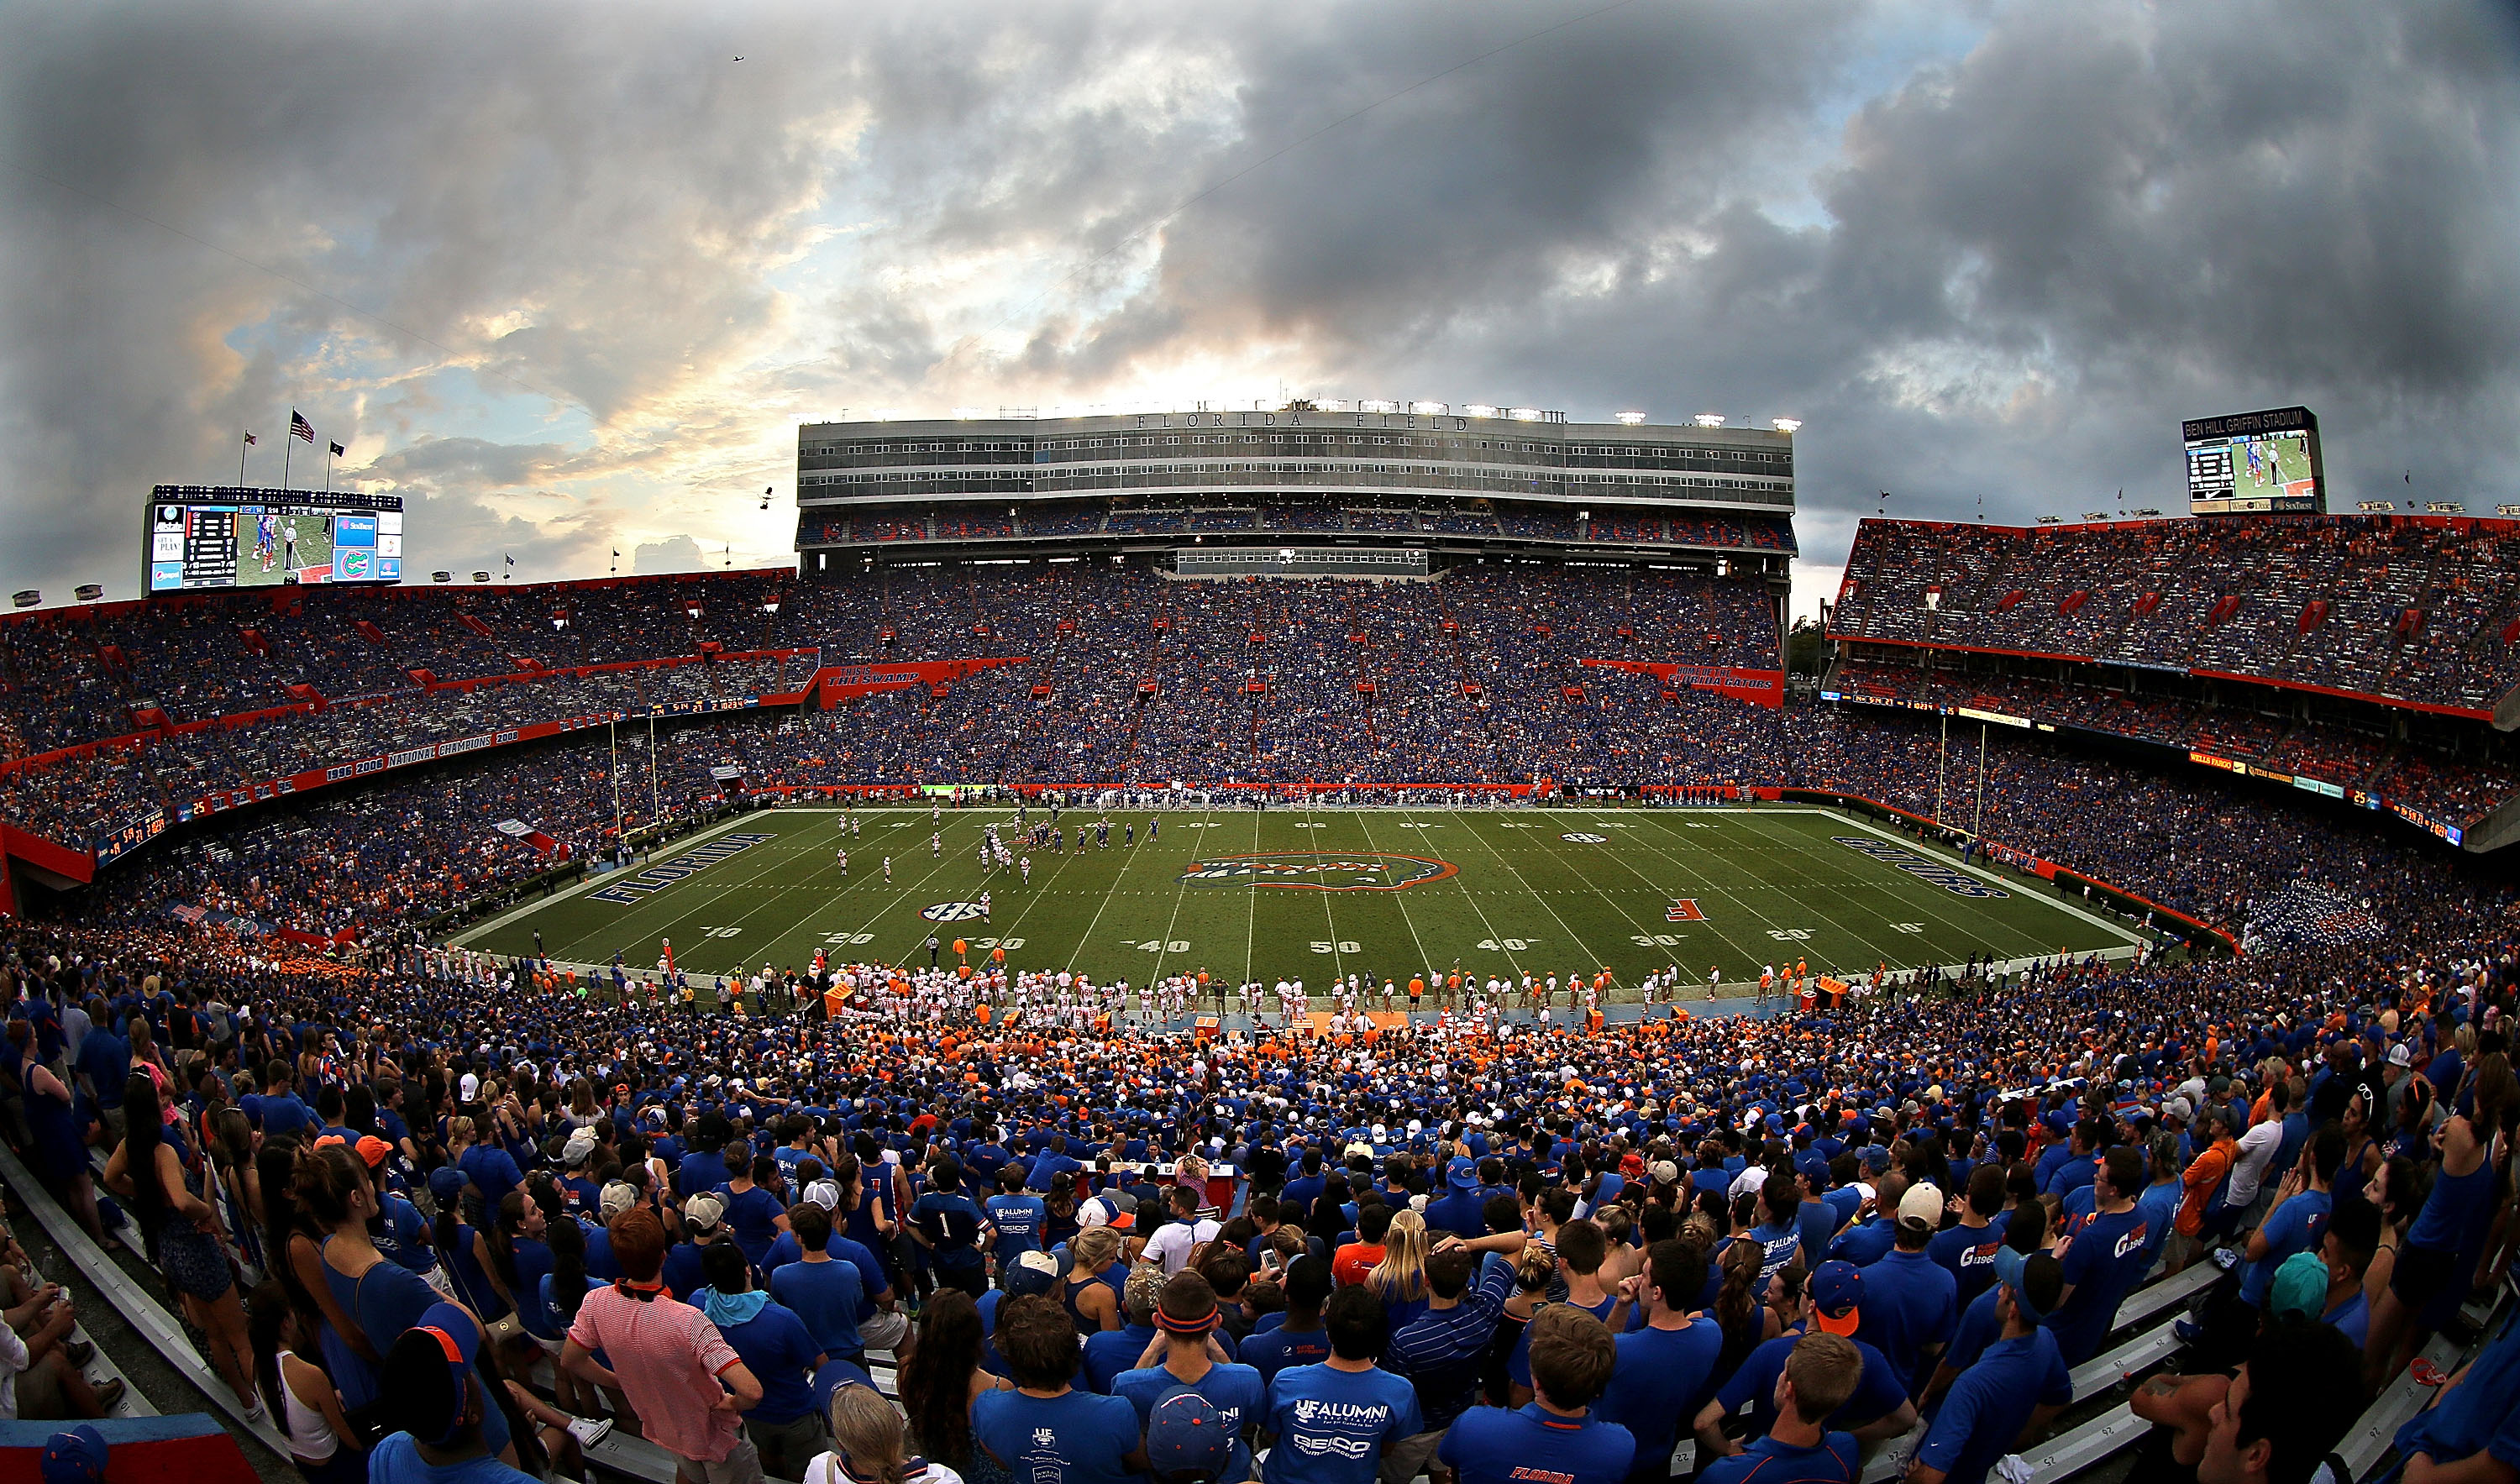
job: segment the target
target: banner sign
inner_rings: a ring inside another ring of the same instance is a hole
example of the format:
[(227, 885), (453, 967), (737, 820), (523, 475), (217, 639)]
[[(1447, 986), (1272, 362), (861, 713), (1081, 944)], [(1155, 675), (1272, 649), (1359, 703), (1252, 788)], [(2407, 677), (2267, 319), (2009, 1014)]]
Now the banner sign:
[(1715, 691), (1751, 703), (1774, 708), (1782, 706), (1784, 671), (1684, 663), (1612, 660), (1587, 658), (1580, 661), (1583, 666), (1653, 675), (1676, 688), (1684, 685), (1692, 690)]

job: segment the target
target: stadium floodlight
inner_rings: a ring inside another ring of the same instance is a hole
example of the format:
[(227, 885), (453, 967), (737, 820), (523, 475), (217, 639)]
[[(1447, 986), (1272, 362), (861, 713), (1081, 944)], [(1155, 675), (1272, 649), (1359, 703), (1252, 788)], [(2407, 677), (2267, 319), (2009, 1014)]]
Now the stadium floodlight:
[(452, 571), (444, 569), (432, 570), (431, 576), (432, 580), (439, 583), (444, 583), (452, 581), (454, 575)]
[(1413, 401), (1408, 408), (1413, 414), (1443, 416), (1449, 412), (1449, 404), (1436, 401)]
[(475, 569), (471, 573), (472, 581), (477, 584), (487, 584), (491, 579), (490, 573), (483, 569)]
[(1508, 415), (1511, 420), (1521, 422), (1533, 422), (1542, 421), (1545, 415), (1542, 409), (1523, 407), (1508, 409)]
[(1800, 420), (1792, 418), (1777, 418), (1771, 420), (1772, 427), (1780, 432), (1790, 434), (1798, 430), (1802, 425)]
[(1697, 427), (1711, 428), (1724, 427), (1727, 421), (1726, 415), (1713, 413), (1701, 413), (1694, 416), (1693, 421)]
[(1372, 413), (1394, 413), (1401, 410), (1401, 405), (1398, 401), (1385, 399), (1362, 399), (1358, 405), (1361, 411)]
[(1614, 415), (1617, 422), (1625, 426), (1635, 427), (1644, 423), (1646, 415), (1641, 411), (1621, 411)]
[(1497, 418), (1501, 413), (1497, 407), (1485, 404), (1467, 404), (1464, 408), (1465, 415), (1474, 418)]

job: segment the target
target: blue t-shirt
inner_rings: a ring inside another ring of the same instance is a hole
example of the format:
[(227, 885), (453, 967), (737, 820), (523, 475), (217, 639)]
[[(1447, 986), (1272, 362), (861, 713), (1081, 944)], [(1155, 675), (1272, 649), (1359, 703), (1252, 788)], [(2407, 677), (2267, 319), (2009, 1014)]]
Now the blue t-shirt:
[(1279, 1326), (1257, 1330), (1241, 1343), (1238, 1352), (1240, 1361), (1257, 1369), (1265, 1381), (1272, 1380), (1283, 1369), (1322, 1363), (1331, 1354), (1326, 1328), (1318, 1327), (1303, 1331), (1292, 1331), (1282, 1327), (1282, 1315), (1271, 1315), (1264, 1318), (1282, 1321)]
[(834, 1259), (821, 1262), (795, 1262), (773, 1271), (768, 1288), (775, 1300), (794, 1313), (828, 1356), (859, 1355), (863, 1348), (858, 1328), (864, 1282), (854, 1264)]
[(1849, 1226), (1838, 1234), (1829, 1244), (1826, 1255), (1829, 1259), (1849, 1261), (1859, 1267), (1870, 1266), (1895, 1247), (1895, 1220), (1877, 1217), (1863, 1223)]
[(778, 1197), (763, 1187), (754, 1186), (741, 1193), (724, 1189), (721, 1193), (726, 1203), (724, 1219), (735, 1241), (751, 1265), (761, 1266), (780, 1233), (775, 1223), (787, 1210)]
[(811, 1413), (814, 1405), (809, 1373), (825, 1351), (794, 1313), (774, 1301), (763, 1304), (755, 1317), (743, 1323), (717, 1327), (762, 1388), (761, 1402), (743, 1415), (747, 1419), (776, 1425), (790, 1422)]
[(1089, 1389), (1102, 1394), (1111, 1394), (1111, 1384), (1118, 1375), (1136, 1367), (1138, 1360), (1157, 1332), (1152, 1325), (1131, 1325), (1117, 1330), (1100, 1331), (1086, 1337), (1082, 1350), (1080, 1381)]
[(2292, 1254), (2315, 1247), (2321, 1239), (2333, 1203), (2330, 1193), (2322, 1191), (2301, 1191), (2285, 1200), (2269, 1214), (2259, 1229), (2270, 1246), (2266, 1256), (2244, 1266), (2239, 1293), (2241, 1300), (2255, 1308), (2264, 1308), (2274, 1271)]
[(1372, 1484), (1377, 1474), (1382, 1447), (1424, 1430), (1414, 1387), (1407, 1380), (1384, 1371), (1343, 1372), (1324, 1363), (1282, 1371), (1269, 1387), (1265, 1431), (1276, 1437), (1262, 1471), (1266, 1484)]
[(2002, 1327), (1997, 1310), (1999, 1290), (1991, 1284), (1963, 1309), (1953, 1338), (1940, 1361), (1958, 1371), (1965, 1371), (2000, 1334)]
[(1013, 1476), (1030, 1484), (1124, 1484), (1133, 1476), (1125, 1458), (1139, 1449), (1143, 1435), (1136, 1409), (1124, 1399), (1072, 1390), (1053, 1399), (1031, 1398), (1012, 1389), (983, 1392), (972, 1406), (974, 1439)]
[(1003, 1272), (1023, 1252), (1040, 1249), (1048, 1218), (1047, 1203), (1038, 1196), (1027, 1194), (998, 1194), (990, 1197), (985, 1204), (987, 1214), (998, 1234), (993, 1246)]
[[(1717, 1394), (1727, 1415), (1738, 1412), (1744, 1402), (1752, 1404), (1752, 1433), (1763, 1435), (1773, 1426), (1777, 1414), (1774, 1398), (1778, 1378), (1802, 1331), (1798, 1328), (1758, 1345)], [(1862, 1365), (1856, 1391), (1828, 1420), (1858, 1429), (1894, 1413), (1909, 1400), (1905, 1382), (1876, 1348), (1861, 1340), (1854, 1340)]]
[(538, 1484), (536, 1478), (487, 1455), (445, 1466), (431, 1465), (423, 1459), (411, 1434), (399, 1431), (383, 1439), (368, 1457), (366, 1478), (373, 1484)]
[(1949, 1340), (1958, 1318), (1956, 1279), (1921, 1250), (1895, 1250), (1864, 1271), (1858, 1336), (1886, 1356), (1912, 1396), (1921, 1387), (1924, 1349)]
[(961, 1270), (981, 1265), (982, 1255), (976, 1241), (982, 1219), (979, 1208), (965, 1194), (930, 1191), (919, 1197), (910, 1210), (910, 1217), (934, 1245), (928, 1256), (940, 1268)]
[(1623, 1484), (1638, 1454), (1637, 1441), (1627, 1428), (1590, 1415), (1575, 1418), (1553, 1416), (1535, 1402), (1515, 1411), (1483, 1407), (1472, 1408), (1451, 1424), (1437, 1450), (1438, 1459), (1454, 1467), (1462, 1484), (1524, 1484), (1537, 1479), (1552, 1484)]
[(1963, 1308), (1995, 1281), (1994, 1260), (2006, 1229), (2009, 1213), (2001, 1213), (1984, 1227), (1956, 1226), (1936, 1234), (1928, 1242), (1925, 1253), (1939, 1266), (1953, 1275), (1956, 1284), (1956, 1303)]
[(1232, 1460), (1218, 1478), (1218, 1484), (1240, 1484), (1250, 1476), (1251, 1455), (1242, 1435), (1246, 1425), (1257, 1420), (1265, 1407), (1268, 1382), (1248, 1364), (1214, 1365), (1194, 1383), (1183, 1382), (1161, 1366), (1125, 1372), (1112, 1381), (1112, 1394), (1129, 1401), (1136, 1410), (1143, 1431), (1158, 1402), (1178, 1392), (1194, 1392), (1215, 1407), (1222, 1422), (1234, 1440)]
[(2025, 1337), (1996, 1340), (1955, 1380), (1915, 1458), (1946, 1475), (1945, 1484), (1980, 1484), (1994, 1464), (2008, 1452), (2038, 1406), (2064, 1406), (2073, 1400), (2070, 1374), (2051, 1332), (2040, 1327)]
[(1858, 1480), (1861, 1457), (1859, 1446), (1851, 1432), (1827, 1432), (1816, 1448), (1789, 1447), (1764, 1435), (1748, 1445), (1742, 1453), (1711, 1462), (1697, 1476), (1697, 1484), (1854, 1484)]
[(2096, 1353), (2112, 1326), (2121, 1299), (2140, 1282), (2149, 1264), (2144, 1250), (2147, 1237), (2141, 1210), (2132, 1209), (2119, 1213), (2100, 1212), (2073, 1234), (2062, 1263), (2064, 1280), (2075, 1290), (2047, 1324), (2056, 1334), (2068, 1366), (2079, 1365)]
[(1658, 1468), (1667, 1462), (1686, 1419), (1692, 1418), (1711, 1392), (1723, 1343), (1722, 1329), (1710, 1320), (1698, 1320), (1680, 1329), (1637, 1328), (1616, 1336), (1617, 1362), (1606, 1390), (1592, 1411), (1600, 1420), (1625, 1427), (1634, 1438), (1638, 1462)]

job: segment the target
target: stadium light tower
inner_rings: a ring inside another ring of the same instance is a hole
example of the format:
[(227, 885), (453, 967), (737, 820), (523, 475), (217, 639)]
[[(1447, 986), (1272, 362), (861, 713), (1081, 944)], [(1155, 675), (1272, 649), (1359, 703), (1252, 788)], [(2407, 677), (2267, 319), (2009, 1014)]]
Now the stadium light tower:
[(1645, 423), (1646, 415), (1641, 411), (1620, 411), (1614, 415), (1617, 422), (1625, 426), (1636, 427)]
[(1726, 415), (1714, 413), (1701, 413), (1694, 416), (1693, 421), (1695, 425), (1701, 427), (1713, 428), (1725, 426), (1727, 419)]
[(1800, 420), (1792, 418), (1777, 418), (1771, 420), (1772, 427), (1778, 431), (1790, 434), (1798, 430), (1802, 425)]

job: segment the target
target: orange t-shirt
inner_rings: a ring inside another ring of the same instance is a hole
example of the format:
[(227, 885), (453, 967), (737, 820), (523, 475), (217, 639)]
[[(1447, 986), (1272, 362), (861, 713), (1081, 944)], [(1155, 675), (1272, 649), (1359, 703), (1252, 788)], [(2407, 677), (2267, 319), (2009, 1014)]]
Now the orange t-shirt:
[(1383, 1260), (1386, 1249), (1382, 1243), (1368, 1245), (1360, 1241), (1341, 1246), (1333, 1257), (1333, 1279), (1338, 1284), (1350, 1286), (1362, 1284), (1370, 1272)]

